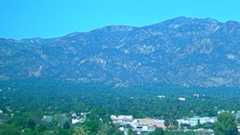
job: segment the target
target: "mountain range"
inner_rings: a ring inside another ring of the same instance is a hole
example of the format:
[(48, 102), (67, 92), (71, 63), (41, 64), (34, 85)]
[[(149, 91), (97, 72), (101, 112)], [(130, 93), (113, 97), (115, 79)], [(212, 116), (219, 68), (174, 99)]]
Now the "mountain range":
[(45, 38), (37, 38), (16, 40), (12, 39), (0, 38), (0, 80), (18, 80), (31, 78), (42, 79), (52, 79), (85, 83), (95, 83), (112, 84), (117, 87), (133, 85), (163, 84), (170, 85), (177, 85), (189, 87), (217, 87), (221, 86), (236, 87), (240, 86), (240, 23), (236, 21), (221, 22), (210, 18), (200, 18), (178, 17), (155, 24), (141, 27), (137, 27), (122, 25), (107, 26), (87, 32), (78, 32), (69, 34), (61, 37), (44, 39)]

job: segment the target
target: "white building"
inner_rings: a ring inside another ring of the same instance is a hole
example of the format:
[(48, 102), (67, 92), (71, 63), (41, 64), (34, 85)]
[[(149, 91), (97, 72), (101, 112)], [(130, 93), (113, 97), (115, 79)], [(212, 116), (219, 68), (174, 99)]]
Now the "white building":
[(215, 123), (217, 121), (217, 117), (200, 117), (199, 120), (200, 124), (213, 123)]
[(182, 124), (183, 125), (188, 125), (192, 127), (199, 125), (197, 124), (202, 124), (200, 125), (210, 123), (214, 123), (218, 120), (217, 119), (216, 117), (200, 117), (196, 116), (191, 118), (179, 119), (177, 121), (180, 128)]
[(163, 120), (153, 119), (147, 118), (143, 118), (145, 119), (136, 119), (132, 122), (130, 126), (132, 127), (133, 131), (137, 132), (139, 134), (142, 132), (153, 132), (156, 128), (160, 128), (164, 129), (166, 128), (164, 123), (166, 122)]
[(74, 124), (83, 123), (86, 119), (86, 113), (81, 113), (80, 117), (78, 114), (74, 113), (73, 112), (71, 122), (74, 126)]
[(111, 115), (111, 117), (110, 117), (114, 124), (125, 125), (129, 125), (133, 120), (133, 116), (129, 115), (121, 115), (117, 116), (115, 115)]
[(186, 101), (186, 98), (184, 97), (178, 97), (178, 100), (181, 101)]
[(235, 114), (235, 118), (238, 120), (240, 120), (240, 111), (237, 111)]
[(167, 97), (164, 95), (158, 95), (160, 96), (156, 96), (161, 99), (163, 99)]
[(152, 126), (147, 125), (142, 123), (138, 120), (134, 120), (130, 125), (131, 126), (133, 131), (137, 132), (139, 134), (142, 132), (151, 132), (155, 130), (156, 129)]
[(122, 126), (118, 129), (123, 132), (126, 127), (130, 127), (132, 130), (138, 134), (140, 134), (144, 132), (152, 132), (157, 128), (167, 129), (166, 128), (164, 123), (166, 122), (163, 120), (154, 119), (148, 118), (138, 119), (134, 119), (133, 116), (129, 115), (118, 115), (120, 116), (111, 115), (111, 120), (112, 120), (114, 124), (118, 124)]
[(240, 125), (238, 125), (237, 127), (239, 134), (240, 132)]
[(199, 98), (200, 96), (200, 94), (196, 93), (195, 94), (194, 92), (193, 97)]

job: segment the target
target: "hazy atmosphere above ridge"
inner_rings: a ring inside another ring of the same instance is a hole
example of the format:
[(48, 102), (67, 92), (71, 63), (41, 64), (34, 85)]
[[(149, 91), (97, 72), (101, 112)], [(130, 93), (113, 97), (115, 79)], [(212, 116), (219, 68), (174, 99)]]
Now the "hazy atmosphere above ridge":
[(63, 35), (74, 32), (83, 32), (110, 25), (120, 25), (143, 26), (160, 22), (162, 21), (180, 16), (196, 17), (203, 18), (214, 18), (222, 22), (229, 20), (240, 20), (239, 14), (238, 13), (240, 4), (238, 0), (223, 0), (219, 1), (215, 0), (205, 0), (199, 1), (185, 0), (181, 1), (175, 0), (162, 1), (156, 0), (144, 0), (140, 1), (134, 0), (124, 0), (120, 1), (104, 0), (99, 1), (97, 0), (89, 0), (85, 1), (81, 0), (62, 0), (64, 1), (50, 0), (33, 1), (25, 0), (2, 0), (0, 7), (0, 16), (1, 20), (0, 31), (0, 37), (21, 39), (22, 38), (28, 38), (41, 37), (45, 38), (62, 36)]

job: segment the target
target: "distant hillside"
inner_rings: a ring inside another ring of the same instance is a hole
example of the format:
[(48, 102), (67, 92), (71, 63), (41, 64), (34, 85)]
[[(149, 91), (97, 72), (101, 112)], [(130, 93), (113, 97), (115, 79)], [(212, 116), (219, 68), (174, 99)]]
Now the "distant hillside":
[(199, 86), (203, 87), (222, 86), (240, 86), (240, 22), (230, 21), (223, 23), (213, 19), (204, 19), (179, 17), (156, 24), (142, 27), (122, 26), (109, 26), (88, 32), (80, 33), (73, 33), (59, 38), (43, 39), (39, 38), (33, 39), (14, 40), (10, 39), (0, 39), (0, 80), (38, 78), (42, 79), (47, 78), (80, 82), (113, 84), (116, 86), (123, 86), (154, 83), (155, 84), (166, 84), (188, 86)]

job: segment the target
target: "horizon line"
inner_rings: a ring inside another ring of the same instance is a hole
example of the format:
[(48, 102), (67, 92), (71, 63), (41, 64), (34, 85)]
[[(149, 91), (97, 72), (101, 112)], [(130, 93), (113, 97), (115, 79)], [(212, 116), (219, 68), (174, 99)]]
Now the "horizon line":
[(18, 38), (4, 37), (0, 37), (0, 39), (15, 40), (19, 41), (23, 40), (40, 39), (52, 39), (67, 36), (71, 34), (78, 33), (86, 33), (101, 29), (109, 27), (123, 26), (130, 27), (140, 28), (143, 27), (151, 26), (163, 23), (169, 21), (183, 18), (188, 19), (205, 20), (213, 20), (219, 23), (223, 23), (222, 24), (229, 22), (235, 22), (240, 23), (240, 20), (234, 20), (228, 19), (230, 20), (221, 21), (212, 17), (199, 17), (177, 16), (179, 17), (174, 17), (167, 19), (165, 19), (161, 21), (154, 23), (139, 26), (135, 25), (121, 24), (109, 24), (90, 29), (91, 30), (70, 32), (64, 34), (53, 36), (45, 36), (47, 37), (41, 36), (43, 37), (39, 36), (27, 37)]

